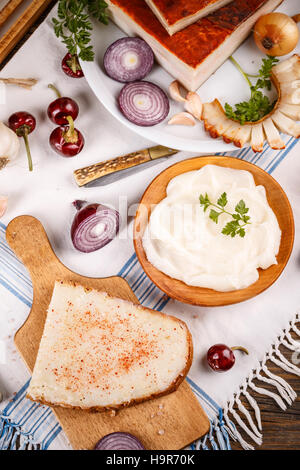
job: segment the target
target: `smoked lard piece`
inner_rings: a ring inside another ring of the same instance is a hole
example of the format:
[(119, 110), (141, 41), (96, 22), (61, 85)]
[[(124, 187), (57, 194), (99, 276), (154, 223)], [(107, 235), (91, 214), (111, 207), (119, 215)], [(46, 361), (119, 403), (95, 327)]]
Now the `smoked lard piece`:
[(140, 36), (150, 45), (158, 61), (170, 74), (181, 82), (187, 89), (194, 91), (211, 76), (247, 37), (259, 17), (274, 10), (281, 2), (281, 0), (235, 0), (209, 15), (171, 36), (156, 17), (144, 0), (108, 0), (110, 14), (114, 22), (129, 36)]
[(145, 0), (161, 23), (171, 36), (172, 35), (181, 30), (194, 23), (201, 18), (213, 12), (230, 2), (232, 0)]

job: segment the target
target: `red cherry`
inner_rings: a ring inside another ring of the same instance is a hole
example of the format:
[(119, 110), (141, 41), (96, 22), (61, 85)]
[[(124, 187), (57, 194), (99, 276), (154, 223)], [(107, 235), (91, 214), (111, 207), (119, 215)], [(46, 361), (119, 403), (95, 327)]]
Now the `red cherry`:
[(74, 121), (77, 117), (79, 112), (79, 108), (76, 102), (72, 99), (68, 97), (58, 97), (55, 101), (51, 102), (48, 108), (47, 113), (50, 120), (56, 124), (61, 125), (67, 125), (68, 123), (67, 116), (71, 116)]
[(234, 365), (235, 361), (235, 356), (230, 348), (223, 344), (216, 344), (209, 349), (207, 355), (207, 360), (210, 367), (214, 370), (218, 372), (226, 371), (230, 369)]
[(248, 351), (244, 348), (239, 346), (230, 348), (224, 344), (216, 344), (209, 349), (207, 353), (207, 361), (209, 365), (214, 371), (221, 372), (227, 371), (232, 368), (235, 363), (235, 356), (233, 352), (235, 350), (240, 350), (249, 355)]
[(36, 127), (36, 120), (33, 115), (29, 113), (24, 111), (20, 111), (15, 113), (11, 115), (8, 121), (9, 127), (16, 133), (18, 137), (23, 137), (25, 144), (27, 155), (28, 161), (29, 171), (32, 171), (33, 169), (32, 159), (29, 145), (28, 136)]
[(36, 125), (36, 119), (30, 113), (23, 111), (13, 113), (8, 120), (9, 126), (19, 137), (23, 137), (24, 133), (29, 134), (35, 129)]
[(63, 70), (65, 74), (73, 78), (80, 78), (84, 76), (83, 72), (80, 65), (78, 61), (78, 57), (76, 55), (72, 55), (68, 52), (63, 59), (61, 65)]
[(67, 125), (68, 123), (67, 116), (71, 116), (74, 121), (79, 113), (79, 108), (76, 102), (72, 99), (68, 97), (61, 97), (60, 92), (51, 84), (47, 86), (54, 90), (58, 97), (55, 101), (51, 102), (48, 108), (47, 113), (50, 120), (56, 124), (61, 125)]
[(52, 102), (48, 107), (47, 113), (50, 120), (56, 124), (61, 125), (68, 125), (67, 116), (71, 116), (74, 121), (77, 117), (79, 112), (79, 108), (76, 102), (70, 98), (66, 97), (61, 97)]
[(84, 138), (80, 131), (74, 128), (74, 123), (72, 118), (68, 117), (70, 124), (69, 126), (63, 126), (55, 128), (51, 134), (49, 140), (51, 146), (56, 152), (65, 157), (72, 157), (80, 153), (84, 145)]

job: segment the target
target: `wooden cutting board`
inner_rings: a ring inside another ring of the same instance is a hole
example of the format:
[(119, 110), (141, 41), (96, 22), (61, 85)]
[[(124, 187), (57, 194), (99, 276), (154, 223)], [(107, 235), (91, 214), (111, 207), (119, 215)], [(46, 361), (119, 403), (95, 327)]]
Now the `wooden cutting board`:
[[(209, 429), (209, 421), (198, 401), (185, 380), (177, 391), (167, 396), (150, 401), (122, 410), (113, 417), (110, 412), (100, 413), (94, 413), (78, 410), (73, 410), (56, 407), (53, 410), (67, 435), (74, 449), (92, 449), (100, 438), (109, 433), (118, 431), (129, 432), (137, 436), (142, 442), (146, 449), (157, 450), (175, 450), (180, 449), (207, 433)], [(55, 280), (75, 281), (84, 286), (106, 291), (111, 295), (138, 303), (137, 299), (126, 281), (122, 278), (117, 276), (99, 279), (84, 277), (69, 270), (58, 260), (51, 247), (45, 231), (41, 223), (32, 216), (21, 216), (16, 218), (8, 225), (6, 233), (7, 242), (18, 257), (22, 261), (29, 271), (33, 285), (33, 303), (31, 311), (25, 323), (17, 332), (15, 336), (15, 343), (30, 371), (33, 369), (43, 330), (47, 309), (51, 298)]]

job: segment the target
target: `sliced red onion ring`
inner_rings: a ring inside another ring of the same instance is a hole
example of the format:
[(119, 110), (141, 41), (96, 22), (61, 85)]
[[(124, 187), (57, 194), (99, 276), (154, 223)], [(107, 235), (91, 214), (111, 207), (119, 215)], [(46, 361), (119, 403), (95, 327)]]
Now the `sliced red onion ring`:
[(95, 450), (145, 450), (144, 446), (141, 443), (136, 437), (128, 433), (119, 432), (115, 432), (107, 435), (102, 438), (95, 446)]
[(108, 47), (105, 53), (103, 61), (104, 68), (108, 76), (120, 82), (130, 82), (143, 79), (151, 71), (154, 61), (154, 56), (151, 48), (144, 40), (134, 37), (125, 37), (116, 41)]
[(170, 107), (168, 97), (162, 89), (153, 83), (145, 81), (139, 81), (125, 85), (122, 89), (119, 96), (119, 106), (121, 111), (128, 120), (139, 126), (152, 126), (161, 122), (167, 117)]
[(95, 251), (103, 247), (113, 240), (119, 231), (119, 225), (120, 221), (119, 214), (116, 210), (112, 209), (101, 204), (88, 204), (84, 201), (74, 201), (73, 205), (75, 206), (78, 211), (74, 218), (71, 230), (71, 236), (74, 247), (79, 251), (87, 253)]

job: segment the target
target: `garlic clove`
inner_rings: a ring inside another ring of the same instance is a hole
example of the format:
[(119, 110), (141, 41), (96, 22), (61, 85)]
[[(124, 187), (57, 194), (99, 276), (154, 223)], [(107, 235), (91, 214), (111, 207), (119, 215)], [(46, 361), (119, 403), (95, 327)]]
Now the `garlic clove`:
[(0, 217), (2, 217), (6, 211), (7, 207), (7, 204), (8, 198), (4, 196), (0, 196)]
[(285, 144), (281, 138), (277, 128), (275, 126), (271, 118), (269, 118), (262, 122), (264, 123), (263, 124), (264, 132), (265, 132), (267, 140), (271, 148), (275, 150), (283, 149), (285, 148)]
[(201, 120), (202, 115), (203, 105), (201, 100), (199, 96), (196, 92), (188, 92), (186, 96), (185, 109), (195, 117), (196, 119)]
[(264, 143), (264, 136), (263, 127), (261, 123), (260, 124), (254, 125), (252, 126), (251, 139), (251, 146), (253, 151), (256, 152), (262, 152)]
[(182, 113), (175, 114), (168, 122), (169, 125), (177, 125), (194, 126), (196, 123), (195, 118), (190, 114), (186, 112), (180, 112)]
[(274, 123), (280, 131), (293, 136), (293, 137), (298, 138), (300, 137), (300, 124), (294, 121), (280, 112), (278, 109), (271, 117)]
[[(181, 91), (181, 87), (180, 83), (176, 80), (172, 82), (169, 87), (169, 93), (172, 99), (178, 102), (185, 102), (186, 100), (184, 96), (182, 96)], [(187, 94), (187, 90), (186, 89), (182, 87), (185, 95)]]

